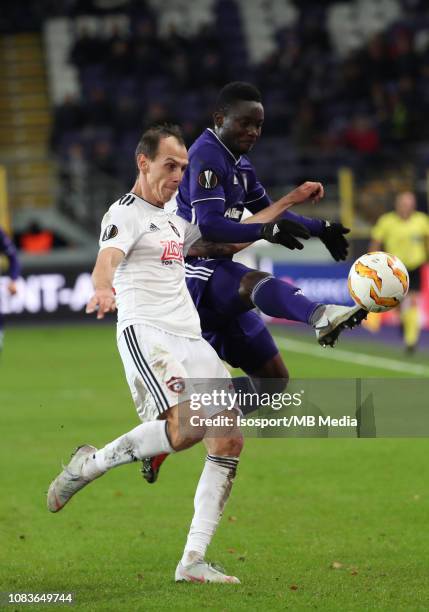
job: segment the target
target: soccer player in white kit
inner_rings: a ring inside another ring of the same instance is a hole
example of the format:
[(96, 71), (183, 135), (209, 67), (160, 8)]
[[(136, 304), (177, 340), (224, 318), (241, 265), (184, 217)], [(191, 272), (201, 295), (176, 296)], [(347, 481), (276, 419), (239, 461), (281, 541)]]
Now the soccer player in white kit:
[(189, 379), (215, 378), (228, 381), (230, 375), (212, 347), (202, 338), (198, 315), (186, 286), (183, 256), (200, 235), (198, 229), (179, 217), (165, 213), (163, 207), (176, 190), (187, 164), (187, 152), (179, 130), (172, 125), (150, 129), (144, 134), (137, 148), (136, 157), (139, 173), (132, 191), (113, 204), (103, 218), (99, 253), (93, 275), (95, 294), (88, 304), (87, 312), (97, 311), (97, 318), (118, 307), (118, 345), (133, 398), (142, 424), (98, 450), (91, 445), (83, 445), (76, 450), (70, 462), (51, 484), (48, 493), (48, 510), (58, 512), (75, 493), (111, 468), (165, 452), (169, 453), (186, 449), (204, 438), (208, 453), (195, 496), (195, 511), (184, 552), (175, 574), (176, 581), (239, 583), (238, 579), (225, 573), (204, 560), (205, 553), (221, 517), (224, 505), (230, 493), (243, 444), (242, 436), (232, 414), (220, 406), (209, 409), (208, 416), (227, 415), (230, 425), (219, 429), (213, 437), (203, 425), (190, 430), (179, 425), (179, 418), (189, 416)]
[[(225, 417), (217, 427), (202, 423), (189, 425), (192, 414), (189, 399), (194, 391), (207, 391), (207, 380), (216, 379), (211, 390), (233, 390), (229, 374), (212, 347), (202, 338), (198, 315), (185, 283), (184, 257), (192, 245), (192, 255), (227, 257), (248, 245), (209, 244), (198, 240), (200, 233), (197, 226), (164, 211), (164, 205), (176, 191), (188, 162), (187, 152), (179, 129), (173, 126), (160, 126), (146, 131), (136, 149), (138, 176), (132, 191), (113, 204), (103, 218), (99, 253), (93, 274), (95, 293), (87, 305), (87, 313), (97, 312), (97, 319), (118, 308), (117, 340), (125, 371), (141, 424), (100, 449), (86, 444), (76, 450), (70, 462), (50, 485), (47, 500), (48, 509), (53, 512), (60, 511), (75, 493), (113, 467), (161, 454), (183, 450), (204, 439), (208, 452), (194, 499), (195, 511), (182, 558), (176, 569), (175, 581), (236, 583), (240, 581), (205, 561), (205, 553), (219, 522), (231, 490), (243, 444), (242, 435), (237, 424), (237, 412), (214, 404), (205, 410), (204, 417)], [(295, 201), (286, 198), (266, 211), (261, 211), (253, 217), (270, 222)], [(316, 185), (310, 183), (305, 188), (310, 194)]]

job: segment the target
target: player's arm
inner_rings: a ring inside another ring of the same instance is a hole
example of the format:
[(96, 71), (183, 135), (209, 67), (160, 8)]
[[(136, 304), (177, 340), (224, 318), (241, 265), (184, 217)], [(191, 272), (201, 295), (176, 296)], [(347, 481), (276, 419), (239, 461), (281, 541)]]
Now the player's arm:
[[(229, 179), (228, 170), (222, 157), (211, 145), (205, 147), (201, 147), (191, 160), (189, 166), (189, 192), (190, 202), (195, 212), (195, 217), (203, 239), (210, 243), (216, 242), (229, 243), (240, 243), (247, 244), (263, 238), (271, 242), (280, 242), (278, 232), (274, 232), (273, 227), (261, 222), (252, 222), (244, 224), (240, 224), (224, 217), (226, 199), (224, 186)], [(300, 225), (291, 223), (288, 227), (289, 234), (305, 238), (309, 236), (308, 231)], [(301, 244), (295, 240), (298, 245), (288, 248), (303, 248)], [(287, 230), (283, 228), (283, 233)]]
[[(188, 251), (188, 255), (199, 257), (211, 257), (215, 258), (230, 257), (251, 245), (253, 242), (245, 243), (224, 243), (208, 241), (200, 237), (191, 246)], [(263, 222), (268, 222), (277, 218), (281, 214), (279, 209), (283, 207), (284, 203), (278, 204), (277, 203), (267, 207), (255, 214), (242, 221), (243, 224), (249, 224)], [(285, 222), (281, 221), (278, 224), (280, 237), (282, 236), (281, 229)], [(298, 247), (289, 246), (289, 248), (300, 248)], [(292, 236), (288, 240), (295, 240)], [(299, 241), (295, 241), (299, 245)]]
[(264, 219), (268, 222), (276, 221), (282, 218), (302, 225), (307, 228), (311, 236), (319, 236), (325, 223), (319, 219), (313, 219), (296, 213), (289, 210), (292, 206), (309, 201), (317, 204), (324, 196), (324, 189), (321, 183), (313, 181), (307, 181), (273, 203), (260, 182), (252, 171), (248, 175), (251, 182), (247, 197), (244, 203), (247, 209), (254, 213), (265, 211)]
[(106, 313), (115, 311), (116, 305), (113, 287), (113, 280), (115, 271), (126, 255), (120, 249), (113, 247), (109, 247), (100, 251), (92, 274), (92, 278), (94, 287), (94, 294), (86, 306), (86, 313), (90, 314), (97, 311), (97, 319), (102, 319)]
[(251, 218), (245, 223), (237, 223), (224, 217), (224, 205), (225, 199), (218, 198), (204, 200), (194, 205), (197, 221), (203, 238), (209, 242), (243, 243), (244, 247), (260, 239), (264, 239), (272, 243), (277, 243), (292, 249), (302, 249), (303, 245), (295, 237), (307, 239), (311, 236), (306, 228), (300, 224), (292, 221), (284, 220), (280, 221), (281, 227), (277, 224), (271, 223), (256, 222)]
[(9, 267), (8, 274), (10, 279), (8, 285), (8, 290), (11, 295), (17, 294), (17, 284), (16, 282), (20, 274), (20, 265), (18, 257), (17, 250), (14, 244), (4, 231), (0, 229), (0, 252), (4, 253), (8, 259), (9, 263)]
[[(337, 261), (346, 259), (348, 251), (348, 242), (344, 236), (351, 231), (340, 223), (332, 223), (326, 220), (307, 217), (291, 211), (291, 206), (310, 200), (316, 203), (324, 197), (324, 190), (321, 183), (310, 181), (304, 183), (273, 204), (258, 179), (253, 174), (253, 181), (245, 205), (252, 212), (262, 212), (262, 208), (265, 206), (264, 222), (275, 221), (281, 219), (285, 222), (289, 222), (291, 227), (298, 224), (306, 228), (310, 236), (319, 238), (329, 251), (333, 258)], [(271, 211), (273, 219), (269, 216)]]
[[(248, 209), (255, 214), (248, 218), (242, 223), (267, 223), (276, 221), (282, 218), (286, 218), (285, 213), (288, 209), (297, 204), (310, 200), (317, 202), (324, 196), (324, 189), (321, 183), (311, 181), (307, 181), (289, 193), (273, 203), (269, 203), (263, 208), (255, 207), (246, 203), (245, 204)], [(295, 215), (296, 218), (307, 220), (307, 218), (299, 215)]]

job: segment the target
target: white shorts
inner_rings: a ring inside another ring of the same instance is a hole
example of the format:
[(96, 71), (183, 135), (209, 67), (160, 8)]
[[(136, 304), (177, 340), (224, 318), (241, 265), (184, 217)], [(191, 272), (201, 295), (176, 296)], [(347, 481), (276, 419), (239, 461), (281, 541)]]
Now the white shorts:
[[(233, 391), (230, 374), (212, 347), (202, 338), (195, 339), (178, 336), (145, 324), (134, 324), (126, 328), (118, 338), (118, 347), (124, 366), (126, 376), (139, 418), (143, 422), (156, 420), (170, 407), (189, 400), (193, 394), (209, 392), (212, 387), (207, 379), (216, 379), (216, 389), (222, 388), (229, 392)], [(211, 406), (205, 409), (205, 415), (210, 417), (224, 410), (225, 406)]]

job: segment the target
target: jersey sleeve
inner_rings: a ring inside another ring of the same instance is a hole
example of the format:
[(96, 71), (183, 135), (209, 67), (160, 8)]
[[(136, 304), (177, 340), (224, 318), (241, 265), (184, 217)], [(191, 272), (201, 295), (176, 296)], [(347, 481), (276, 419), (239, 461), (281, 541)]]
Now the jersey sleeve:
[(101, 230), (99, 242), (100, 250), (111, 247), (121, 250), (126, 256), (134, 244), (141, 234), (141, 229), (137, 219), (133, 205), (120, 207), (114, 204), (104, 216), (101, 223)]
[(191, 246), (201, 237), (201, 233), (198, 226), (190, 223), (184, 220), (183, 221), (185, 224), (185, 228), (184, 243), (183, 248), (184, 256), (186, 256)]
[(221, 202), (225, 202), (225, 195), (223, 185), (226, 174), (226, 170), (224, 161), (222, 157), (213, 145), (207, 145), (199, 148), (192, 157), (189, 166), (189, 196), (192, 207), (197, 203), (207, 203), (216, 201)]
[(19, 276), (20, 272), (20, 266), (16, 247), (12, 241), (4, 231), (0, 229), (0, 252), (5, 254), (9, 261), (9, 270), (8, 274), (12, 280), (16, 280)]
[(270, 205), (272, 201), (271, 200), (262, 184), (258, 180), (254, 173), (251, 176), (251, 181), (244, 202), (245, 207), (253, 213), (256, 213)]

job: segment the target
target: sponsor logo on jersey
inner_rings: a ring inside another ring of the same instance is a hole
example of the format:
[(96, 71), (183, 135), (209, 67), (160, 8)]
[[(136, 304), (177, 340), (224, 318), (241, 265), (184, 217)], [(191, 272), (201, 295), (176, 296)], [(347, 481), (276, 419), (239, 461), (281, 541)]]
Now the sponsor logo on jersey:
[(151, 223), (149, 227), (149, 231), (151, 232), (160, 231), (160, 228), (158, 227), (153, 223)]
[(170, 226), (177, 236), (180, 238), (180, 233), (179, 231), (173, 223), (169, 220), (168, 222)]
[(118, 235), (118, 230), (117, 226), (112, 224), (113, 225), (108, 225), (105, 229), (102, 237), (102, 241), (106, 241), (113, 238)]
[(134, 202), (135, 198), (136, 197), (130, 194), (127, 194), (122, 197), (121, 197), (119, 201), (119, 205), (124, 205), (128, 206)]
[(200, 186), (206, 189), (214, 189), (218, 184), (218, 178), (214, 171), (210, 169), (206, 169), (201, 172), (198, 177), (198, 181)]
[(173, 376), (165, 383), (169, 390), (173, 392), (178, 394), (182, 393), (185, 389), (185, 382), (183, 378)]
[(163, 252), (161, 256), (161, 262), (165, 265), (170, 265), (174, 261), (183, 262), (183, 243), (179, 243), (174, 240), (170, 240), (166, 241), (161, 241), (161, 245), (163, 246)]
[(224, 217), (235, 220), (240, 220), (243, 214), (243, 208), (231, 207), (225, 211)]

